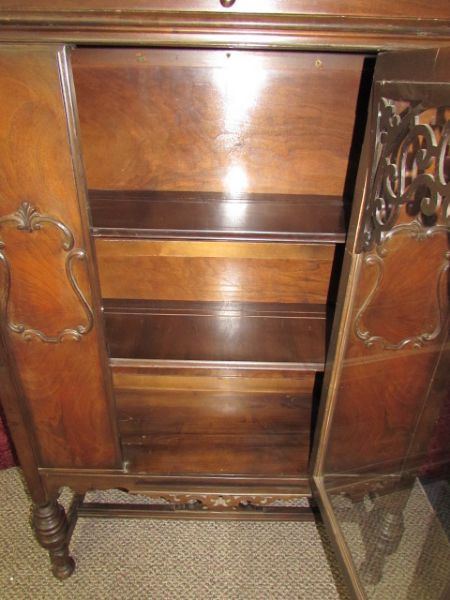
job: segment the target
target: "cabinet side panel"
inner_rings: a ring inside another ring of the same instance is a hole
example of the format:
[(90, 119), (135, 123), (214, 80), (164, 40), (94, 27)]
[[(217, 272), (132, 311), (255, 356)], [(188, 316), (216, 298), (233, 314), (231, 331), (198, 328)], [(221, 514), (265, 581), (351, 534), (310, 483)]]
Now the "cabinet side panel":
[(0, 258), (2, 273), (2, 328), (9, 341), (10, 350), (20, 375), (25, 407), (34, 428), (37, 441), (40, 466), (54, 466), (117, 467), (119, 457), (111, 414), (108, 375), (99, 320), (100, 308), (93, 279), (92, 253), (87, 230), (87, 219), (80, 159), (77, 155), (77, 134), (71, 94), (70, 77), (65, 49), (59, 46), (5, 46), (0, 49), (0, 93), (3, 101), (0, 119), (0, 153), (3, 159), (0, 180)]

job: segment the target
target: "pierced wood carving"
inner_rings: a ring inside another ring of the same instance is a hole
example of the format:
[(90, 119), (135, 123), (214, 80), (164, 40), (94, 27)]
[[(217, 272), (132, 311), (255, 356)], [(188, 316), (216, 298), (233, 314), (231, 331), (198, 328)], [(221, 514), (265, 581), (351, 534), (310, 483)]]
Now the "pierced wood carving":
[(159, 502), (163, 501), (174, 506), (178, 510), (224, 511), (251, 510), (260, 507), (269, 507), (275, 503), (282, 507), (284, 505), (295, 506), (303, 499), (300, 496), (293, 494), (271, 495), (263, 494), (256, 495), (250, 494), (219, 493), (159, 492), (138, 491), (140, 492), (129, 491), (129, 493), (136, 493), (158, 501)]
[[(393, 238), (401, 234), (422, 243), (437, 235), (448, 236), (450, 221), (450, 185), (449, 181), (450, 161), (450, 123), (448, 119), (449, 107), (429, 108), (418, 102), (398, 102), (382, 97), (379, 102), (374, 171), (367, 205), (362, 250), (368, 253), (364, 258), (365, 264), (376, 269), (375, 283), (357, 314), (354, 323), (354, 333), (369, 348), (379, 343), (383, 349), (398, 350), (407, 346), (420, 347), (440, 336), (445, 320), (445, 304), (442, 300), (446, 290), (446, 276), (450, 263), (450, 251), (444, 251), (441, 264), (436, 271), (436, 288), (430, 291), (436, 297), (435, 323), (420, 333), (406, 336), (399, 340), (390, 340), (364, 326), (364, 317), (380, 289), (385, 269), (385, 258), (391, 250), (390, 245)], [(426, 257), (427, 248), (425, 243), (423, 250)]]
[[(447, 229), (450, 224), (450, 197), (449, 166), (450, 123), (447, 119), (445, 107), (429, 110), (420, 103), (404, 103), (406, 107), (389, 99), (382, 97), (379, 104), (376, 143), (375, 169), (367, 211), (364, 233), (363, 249), (368, 250), (383, 243), (387, 234), (399, 220), (401, 207), (405, 207), (406, 216), (416, 219), (417, 223), (426, 229), (443, 228)], [(433, 112), (429, 122), (420, 122), (427, 112)]]
[(266, 496), (227, 494), (194, 494), (185, 493), (181, 494), (176, 494), (164, 495), (163, 498), (172, 503), (180, 507), (190, 507), (194, 509), (205, 510), (229, 510), (250, 509), (257, 506), (268, 506), (278, 498), (276, 497)]
[[(7, 326), (9, 330), (22, 336), (23, 340), (30, 341), (34, 337), (48, 343), (59, 343), (66, 338), (78, 341), (93, 328), (93, 312), (76, 281), (73, 271), (73, 264), (75, 260), (86, 260), (86, 254), (84, 250), (76, 248), (73, 234), (65, 224), (48, 215), (40, 214), (37, 209), (28, 202), (23, 202), (16, 212), (0, 218), (0, 225), (15, 225), (18, 230), (30, 233), (42, 230), (45, 225), (52, 225), (60, 231), (62, 236), (62, 248), (66, 252), (65, 267), (67, 278), (86, 315), (86, 323), (62, 329), (56, 336), (48, 335), (42, 331), (21, 323), (15, 323), (7, 320)], [(7, 314), (9, 292), (11, 285), (11, 268), (10, 263), (5, 253), (5, 243), (0, 240), (0, 260), (6, 268), (5, 309)]]

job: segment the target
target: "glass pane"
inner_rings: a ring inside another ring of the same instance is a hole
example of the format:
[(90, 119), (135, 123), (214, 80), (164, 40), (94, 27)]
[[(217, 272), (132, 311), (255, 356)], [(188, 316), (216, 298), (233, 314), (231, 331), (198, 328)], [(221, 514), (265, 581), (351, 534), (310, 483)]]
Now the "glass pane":
[[(347, 313), (339, 335), (347, 335), (345, 345), (336, 351), (341, 367), (335, 389), (330, 386), (332, 399), (326, 436), (326, 450), (319, 459), (322, 470), (317, 481), (325, 490), (332, 509), (330, 518), (337, 521), (338, 541), (345, 555), (349, 551), (355, 584), (369, 599), (442, 600), (450, 598), (450, 348), (448, 333), (449, 280), (450, 112), (448, 106), (417, 100), (426, 96), (424, 84), (389, 84), (377, 88), (377, 125), (373, 175), (365, 224), (366, 236), (362, 253), (350, 256), (350, 282), (345, 302)], [(405, 89), (415, 101), (398, 101)]]
[(428, 427), (426, 420), (432, 412), (434, 424), (427, 436), (428, 440), (420, 464), (416, 464), (416, 475), (399, 477), (379, 475), (375, 477), (368, 474), (351, 477), (341, 476), (325, 477), (325, 483), (334, 513), (350, 551), (360, 579), (368, 598), (378, 600), (393, 598), (400, 600), (443, 600), (450, 597), (450, 433), (450, 389), (448, 356), (443, 355), (434, 377), (427, 403), (417, 427), (416, 439), (420, 438)]

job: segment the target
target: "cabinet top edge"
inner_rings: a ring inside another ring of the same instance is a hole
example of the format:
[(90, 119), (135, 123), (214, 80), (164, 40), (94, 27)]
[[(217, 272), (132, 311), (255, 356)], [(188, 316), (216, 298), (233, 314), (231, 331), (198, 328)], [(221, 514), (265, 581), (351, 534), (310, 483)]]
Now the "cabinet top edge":
[[(52, 8), (47, 0), (30, 0), (20, 8), (12, 8), (10, 2), (0, 0), (0, 42), (29, 42), (119, 45), (201, 46), (260, 48), (303, 48), (356, 51), (375, 51), (384, 49), (413, 48), (450, 45), (450, 6), (407, 13), (403, 16), (386, 12), (382, 15), (377, 14), (378, 2), (372, 12), (367, 9), (365, 14), (352, 14), (350, 9), (339, 14), (331, 12), (303, 12), (299, 13), (271, 12), (232, 12), (204, 10), (204, 2), (186, 3), (187, 9), (173, 10), (169, 1), (165, 10), (150, 9), (147, 2), (136, 1), (124, 10), (113, 6), (119, 2), (106, 3), (99, 0), (74, 6), (70, 0), (61, 1), (57, 9)], [(203, 10), (192, 10), (196, 3)], [(327, 0), (327, 4), (336, 4), (336, 0)], [(301, 2), (286, 2), (285, 4), (301, 4)], [(352, 2), (346, 4), (351, 8)]]
[(90, 15), (96, 13), (120, 17), (132, 13), (143, 15), (156, 14), (180, 14), (186, 16), (193, 13), (201, 13), (233, 19), (244, 17), (251, 18), (264, 18), (264, 16), (287, 16), (304, 15), (328, 17), (350, 16), (359, 17), (395, 18), (450, 19), (450, 9), (447, 0), (435, 0), (429, 4), (419, 0), (373, 0), (369, 2), (362, 0), (236, 0), (227, 2), (228, 6), (223, 6), (222, 0), (129, 0), (125, 2), (121, 0), (56, 0), (24, 0), (19, 4), (14, 0), (0, 0), (0, 12), (25, 15), (35, 13), (67, 14)]

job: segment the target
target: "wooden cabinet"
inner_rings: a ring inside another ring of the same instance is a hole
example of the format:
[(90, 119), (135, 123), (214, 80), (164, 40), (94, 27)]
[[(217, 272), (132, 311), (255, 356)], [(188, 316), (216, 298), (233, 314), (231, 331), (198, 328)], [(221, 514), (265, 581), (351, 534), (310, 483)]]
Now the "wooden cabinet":
[[(88, 12), (61, 1), (58, 10), (41, 0), (21, 11), (0, 3), (0, 91), (3, 109), (0, 118), (0, 240), (2, 307), (2, 401), (35, 506), (34, 522), (40, 543), (50, 551), (54, 574), (62, 579), (72, 572), (65, 515), (57, 503), (58, 488), (68, 484), (76, 493), (117, 487), (167, 501), (167, 517), (304, 518), (306, 510), (279, 505), (315, 493), (331, 531), (337, 532), (328, 492), (354, 482), (364, 491), (416, 472), (427, 451), (433, 420), (445, 400), (445, 381), (430, 395), (443, 361), (448, 323), (449, 113), (449, 10), (445, 1), (426, 8), (410, 1), (398, 4), (347, 2), (337, 17), (335, 1), (313, 10), (298, 2), (238, 2), (135, 3), (124, 11), (96, 2)], [(436, 46), (441, 49), (386, 53), (375, 62), (375, 51)], [(96, 511), (81, 504), (79, 514)]]

